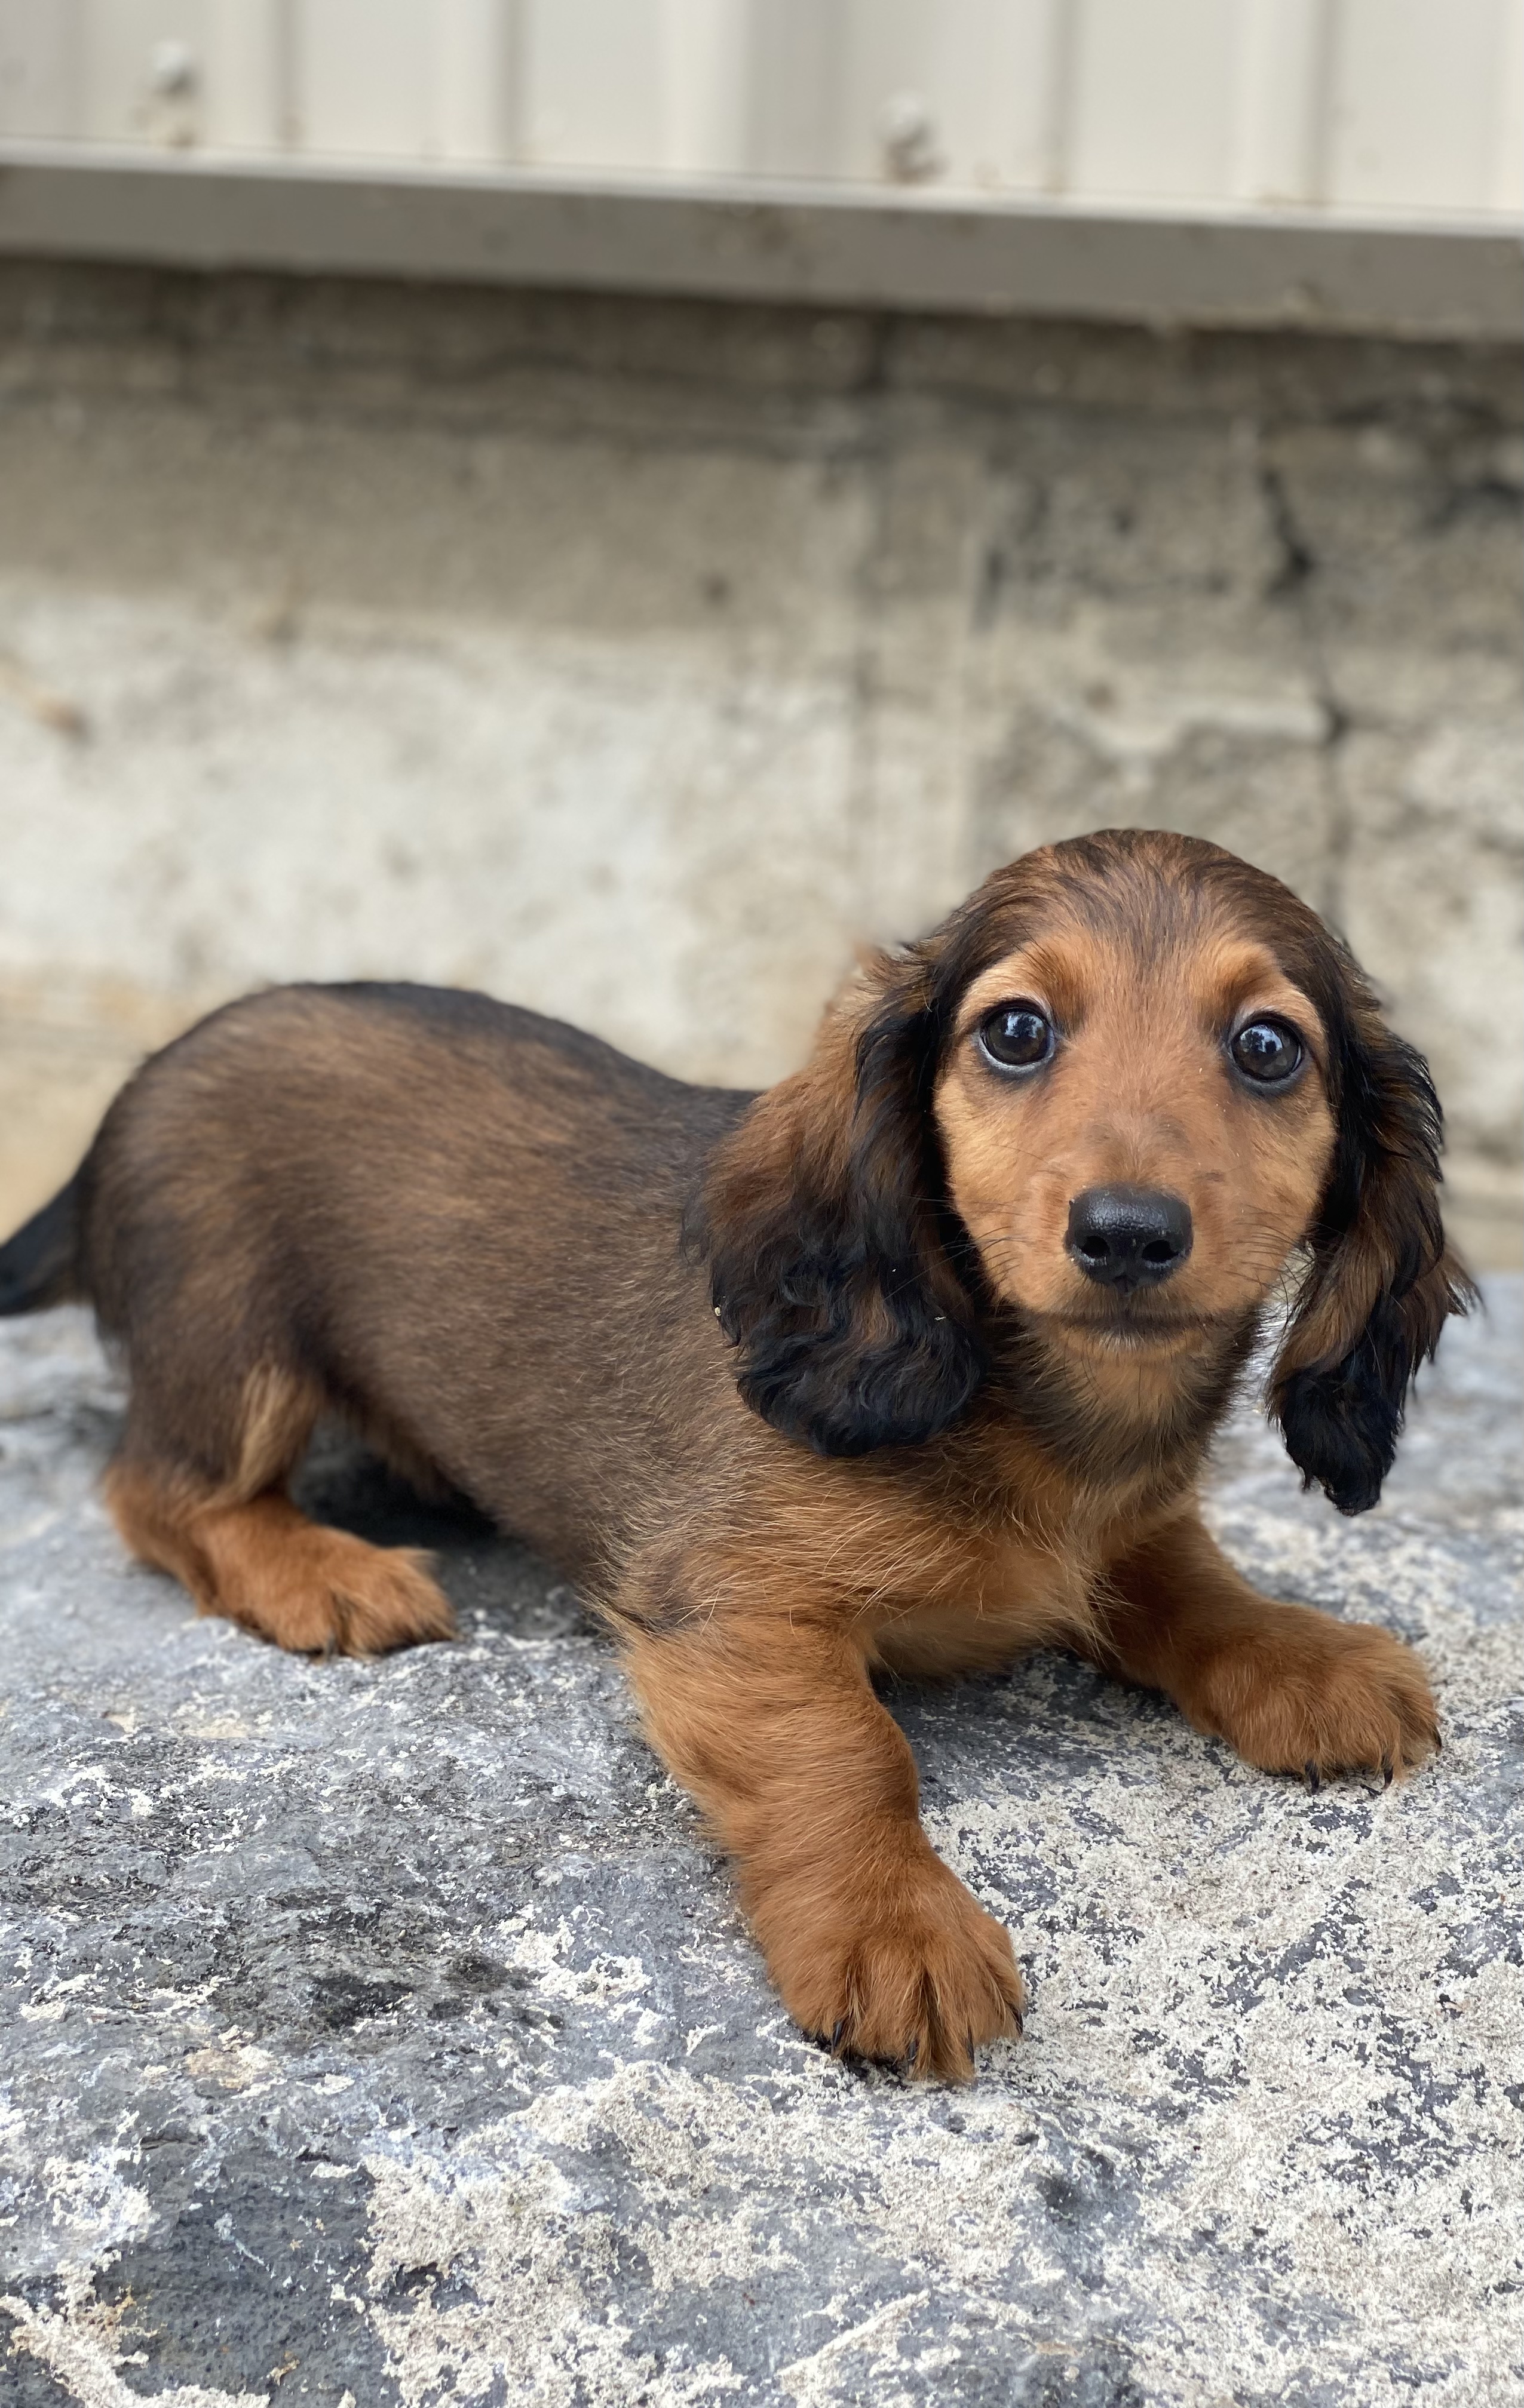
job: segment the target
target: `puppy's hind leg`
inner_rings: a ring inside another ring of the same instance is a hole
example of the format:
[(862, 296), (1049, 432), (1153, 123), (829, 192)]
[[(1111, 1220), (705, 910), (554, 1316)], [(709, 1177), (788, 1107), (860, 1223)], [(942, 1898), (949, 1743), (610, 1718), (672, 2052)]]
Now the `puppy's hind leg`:
[(453, 1636), (453, 1612), (418, 1550), (379, 1548), (349, 1533), (316, 1525), (291, 1502), (284, 1485), (310, 1434), (320, 1401), (295, 1380), (264, 1372), (245, 1383), (238, 1419), (236, 1465), (222, 1481), (191, 1469), (151, 1442), (137, 1398), (122, 1448), (106, 1475), (106, 1498), (128, 1548), (141, 1559), (180, 1578), (203, 1612), (221, 1615), (294, 1653), (372, 1656), (408, 1643)]

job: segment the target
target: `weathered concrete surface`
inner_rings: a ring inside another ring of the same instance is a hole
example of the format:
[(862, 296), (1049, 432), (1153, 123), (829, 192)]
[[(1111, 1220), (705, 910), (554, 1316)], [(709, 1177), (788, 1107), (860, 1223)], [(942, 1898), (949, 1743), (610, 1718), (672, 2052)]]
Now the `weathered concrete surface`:
[(1247, 1418), (1226, 1439), (1214, 1511), (1238, 1559), (1279, 1592), (1387, 1621), (1418, 1641), (1438, 1683), (1446, 1744), (1437, 1767), (1387, 1794), (1356, 1781), (1314, 1795), (1246, 1770), (1163, 1707), (1050, 1656), (1000, 1679), (894, 1699), (923, 1766), (927, 1822), (952, 1861), (1012, 1928), (1036, 1993), (1027, 2039), (991, 2053), (970, 2090), (916, 2088), (827, 2062), (782, 2016), (691, 1813), (638, 1739), (610, 1650), (532, 1560), (480, 1531), (433, 1522), (364, 1471), (331, 1463), (313, 1484), (363, 1528), (434, 1537), (466, 1639), (380, 1663), (308, 1665), (192, 1615), (170, 1584), (123, 1566), (91, 1488), (112, 1427), (113, 1394), (83, 1322), (62, 1313), (0, 1338), (0, 1567), (6, 2030), (0, 2127), (7, 2408), (115, 2408), (142, 2396), (187, 2408), (538, 2401), (566, 2408), (943, 2402), (1189, 2408), (1473, 2408), (1524, 2400), (1524, 1533), (1517, 1448), (1524, 1294), (1497, 1283), (1489, 1320), (1451, 1333), (1383, 1509), (1354, 1526), (1298, 1494), (1286, 1459)]
[(1517, 1030), (1524, 1009), (1524, 817), (1518, 523), (1524, 466), (1517, 351), (1287, 337), (1162, 337), (1129, 330), (7, 265), (0, 287), (0, 1219), (41, 1200), (135, 1054), (211, 1002), (270, 978), (400, 974), (474, 983), (576, 1020), (673, 1069), (745, 1084), (791, 1068), (857, 940), (915, 934), (998, 861), (1048, 838), (1114, 821), (1192, 828), (1264, 863), (1346, 924), (1406, 1031), (1431, 1050), (1452, 1123), (1455, 1218), (1482, 1262), (1517, 1261), (1524, 1240)]

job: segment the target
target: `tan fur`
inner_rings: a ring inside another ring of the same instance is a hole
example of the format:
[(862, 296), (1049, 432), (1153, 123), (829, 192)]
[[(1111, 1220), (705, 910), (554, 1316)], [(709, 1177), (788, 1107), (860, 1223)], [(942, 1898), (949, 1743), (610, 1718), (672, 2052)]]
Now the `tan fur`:
[(1434, 1704), (1421, 1666), (1412, 1651), (1375, 1625), (1344, 1623), (1302, 1606), (1272, 1603), (1256, 1593), (1221, 1554), (1194, 1512), (1186, 1512), (1153, 1533), (1147, 1541), (1107, 1569), (1103, 1637), (1084, 1650), (1104, 1668), (1171, 1695), (1197, 1728), (1228, 1741), (1245, 1760), (1267, 1770), (1325, 1777), (1358, 1768), (1381, 1769), (1389, 1779), (1417, 1767), (1439, 1743)]
[(299, 1653), (374, 1656), (403, 1645), (454, 1636), (453, 1612), (429, 1572), (427, 1556), (414, 1549), (381, 1549), (347, 1533), (318, 1526), (273, 1490), (233, 1503), (193, 1501), (119, 1464), (107, 1473), (107, 1500), (126, 1546), (140, 1559), (180, 1579), (203, 1613), (222, 1615), (279, 1646)]
[(269, 1365), (257, 1366), (246, 1378), (238, 1415), (237, 1462), (230, 1495), (239, 1499), (251, 1499), (287, 1478), (309, 1442), (323, 1406), (322, 1391)]
[(1095, 1326), (1103, 1298), (1080, 1294), (1062, 1240), (1071, 1198), (1092, 1186), (1118, 1181), (1181, 1193), (1192, 1208), (1196, 1240), (1188, 1265), (1166, 1291), (1165, 1318), (1143, 1369), (1145, 1400), (1175, 1354), (1198, 1348), (1202, 1326), (1230, 1321), (1257, 1306), (1308, 1225), (1327, 1178), (1334, 1134), (1322, 1075), (1305, 1081), (1268, 1114), (1259, 1100), (1229, 1094), (1219, 1072), (1220, 1029), (1236, 1018), (1280, 1013), (1316, 1033), (1316, 1014), (1263, 947), (1214, 939), (1149, 966), (1129, 959), (1092, 932), (1077, 927), (1002, 957), (970, 987), (958, 1024), (965, 1039), (989, 1007), (1007, 995), (1063, 997), (1075, 1025), (1063, 1079), (989, 1092), (989, 1081), (967, 1041), (955, 1050), (936, 1097), (954, 1200), (1000, 1295), (1027, 1313), (1041, 1316), (1055, 1343), (1083, 1354), (1102, 1379), (1118, 1358), (1109, 1333)]
[[(1025, 1995), (1006, 1935), (936, 1857), (919, 1827), (914, 1766), (873, 1678), (994, 1669), (1055, 1643), (1172, 1697), (1191, 1721), (1270, 1771), (1410, 1770), (1438, 1741), (1433, 1704), (1418, 1660), (1387, 1633), (1257, 1597), (1214, 1547), (1194, 1504), (1204, 1453), (1272, 1300), (1290, 1294), (1273, 1400), (1316, 1475), (1369, 1502), (1410, 1371), (1464, 1294), (1434, 1211), (1432, 1099), (1417, 1061), (1385, 1032), (1357, 969), (1287, 891), (1207, 845), (1117, 834), (1049, 850), (999, 873), (924, 944), (871, 961), (833, 1006), (806, 1068), (759, 1097), (681, 1087), (558, 1025), (475, 998), (404, 989), (286, 989), (220, 1013), (149, 1065), (114, 1105), (75, 1189), (4, 1252), (38, 1260), (34, 1298), (86, 1293), (127, 1355), (132, 1404), (107, 1493), (128, 1546), (182, 1580), (199, 1604), (292, 1649), (367, 1653), (450, 1632), (450, 1609), (418, 1555), (313, 1526), (283, 1494), (319, 1412), (338, 1412), (417, 1472), (465, 1493), (579, 1581), (620, 1641), (651, 1737), (737, 1863), (742, 1900), (790, 2012), (831, 2046), (958, 2079), (982, 2042), (1019, 2028)], [(1075, 1195), (1114, 1181), (1168, 1191), (1189, 1203), (1195, 1243), (1167, 1285), (1121, 1304), (1080, 1275), (1064, 1238)], [(982, 1014), (1012, 997), (1036, 998), (1063, 1032), (1051, 1069), (1014, 1082), (994, 1074), (975, 1041)], [(1226, 1057), (1228, 1034), (1252, 1013), (1278, 1013), (1305, 1036), (1306, 1071), (1284, 1095), (1252, 1093)], [(79, 1223), (71, 1272), (57, 1249), (69, 1207)]]
[(629, 1665), (652, 1741), (704, 1805), (715, 1833), (740, 1867), (742, 1901), (790, 2014), (834, 2048), (961, 2078), (971, 2072), (977, 2045), (1020, 2026), (1026, 1993), (1006, 1935), (934, 1854), (917, 1821), (917, 1779), (907, 1742), (870, 1687), (864, 1649), (829, 1609), (817, 1615), (796, 1607), (765, 1632), (751, 1628), (739, 1647), (720, 1622), (681, 1652), (640, 1635), (630, 1643)]

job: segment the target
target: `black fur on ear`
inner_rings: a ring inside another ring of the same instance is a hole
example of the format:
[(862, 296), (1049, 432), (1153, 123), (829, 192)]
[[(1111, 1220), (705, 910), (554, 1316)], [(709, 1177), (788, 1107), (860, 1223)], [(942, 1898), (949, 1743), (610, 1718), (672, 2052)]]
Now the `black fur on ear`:
[(687, 1233), (692, 1249), (709, 1262), (714, 1309), (739, 1356), (736, 1377), (742, 1398), (773, 1426), (827, 1456), (930, 1440), (964, 1412), (985, 1371), (973, 1298), (953, 1264), (972, 1253), (945, 1198), (941, 1154), (931, 1107), (942, 1037), (935, 978), (927, 948), (880, 957), (827, 1021), (812, 1058), (801, 1072), (761, 1096), (713, 1156)]
[(1337, 1125), (1335, 1154), (1316, 1224), (1309, 1234), (1309, 1266), (1272, 1379), (1272, 1410), (1307, 1487), (1317, 1483), (1339, 1511), (1353, 1515), (1374, 1506), (1394, 1459), (1409, 1386), (1420, 1364), (1433, 1356), (1445, 1319), (1474, 1302), (1475, 1286), (1445, 1242), (1438, 1201), (1443, 1118), (1428, 1066), (1417, 1052), (1385, 1027), (1367, 982), (1346, 951), (1319, 927), (1321, 960), (1288, 964), (1319, 1009), (1328, 1039), (1330, 1098)]

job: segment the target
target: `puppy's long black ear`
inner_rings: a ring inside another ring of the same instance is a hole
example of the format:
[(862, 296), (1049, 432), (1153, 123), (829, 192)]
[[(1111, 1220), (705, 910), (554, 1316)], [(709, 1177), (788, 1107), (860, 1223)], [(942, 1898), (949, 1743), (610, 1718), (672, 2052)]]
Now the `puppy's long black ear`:
[(1322, 996), (1337, 1138), (1330, 1180), (1310, 1240), (1310, 1264), (1272, 1375), (1270, 1404), (1307, 1486), (1316, 1481), (1338, 1510), (1352, 1515), (1375, 1505), (1395, 1455), (1409, 1384), (1420, 1363), (1433, 1356), (1445, 1319), (1476, 1299), (1472, 1279), (1445, 1242), (1438, 1203), (1443, 1114), (1423, 1056), (1384, 1026), (1367, 982), (1341, 949)]
[(922, 1442), (945, 1427), (965, 1409), (985, 1372), (972, 1302), (947, 1253), (957, 1228), (944, 1200), (942, 1159), (931, 1111), (939, 1037), (928, 958), (917, 953), (879, 958), (828, 1018), (808, 1067), (761, 1096), (712, 1158), (688, 1237), (710, 1266), (712, 1298), (726, 1335), (738, 1349), (737, 1382), (745, 1402), (777, 1428), (827, 1455), (853, 1455), (890, 1444)]

